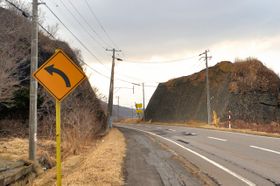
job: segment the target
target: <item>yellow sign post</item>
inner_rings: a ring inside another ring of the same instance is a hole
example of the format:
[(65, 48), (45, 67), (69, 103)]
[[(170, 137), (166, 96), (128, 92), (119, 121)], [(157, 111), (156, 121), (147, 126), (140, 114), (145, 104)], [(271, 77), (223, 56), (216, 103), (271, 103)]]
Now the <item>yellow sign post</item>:
[(61, 186), (62, 184), (62, 176), (61, 159), (61, 125), (60, 108), (61, 104), (57, 99), (56, 101), (56, 160), (57, 178), (57, 186)]
[(39, 82), (56, 100), (56, 157), (57, 179), (57, 186), (62, 186), (61, 155), (61, 118), (60, 114), (61, 108), (61, 101), (75, 89), (86, 77), (82, 70), (61, 50), (56, 50), (55, 54), (48, 59), (33, 75)]
[(140, 114), (144, 113), (143, 112), (143, 108), (142, 110), (143, 104), (141, 103), (135, 103), (136, 111), (137, 114), (140, 119)]

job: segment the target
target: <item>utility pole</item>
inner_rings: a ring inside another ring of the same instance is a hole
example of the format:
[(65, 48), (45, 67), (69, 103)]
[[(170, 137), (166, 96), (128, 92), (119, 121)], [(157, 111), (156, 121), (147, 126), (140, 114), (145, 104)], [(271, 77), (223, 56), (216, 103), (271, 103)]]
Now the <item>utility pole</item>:
[(119, 96), (117, 96), (118, 103), (117, 112), (117, 118), (119, 121)]
[(112, 49), (106, 49), (106, 51), (110, 51), (113, 52), (112, 59), (111, 77), (110, 81), (109, 94), (107, 110), (108, 124), (108, 128), (112, 128), (112, 118), (113, 104), (113, 100), (114, 84), (114, 73), (115, 63), (115, 59), (120, 60), (118, 61), (123, 61), (120, 59), (115, 57), (115, 53), (117, 52), (121, 52), (121, 50), (117, 50), (114, 48)]
[(32, 28), (31, 49), (31, 55), (30, 76), (30, 94), (29, 125), (29, 159), (34, 161), (35, 159), (36, 161), (36, 151), (37, 131), (37, 90), (38, 86), (37, 82), (33, 77), (33, 73), (37, 70), (38, 64), (38, 0), (33, 0), (32, 9)]
[(145, 86), (143, 82), (142, 84), (143, 98), (143, 119), (145, 122)]
[[(208, 54), (209, 50), (204, 50), (206, 51), (202, 53), (198, 56), (202, 56), (201, 58), (202, 59), (204, 59), (206, 64), (206, 84), (207, 100), (207, 104), (208, 124), (209, 126), (211, 123), (211, 111), (210, 96), (209, 81), (208, 65), (208, 59), (211, 59), (211, 56), (208, 56)], [(201, 55), (205, 55), (203, 56)]]

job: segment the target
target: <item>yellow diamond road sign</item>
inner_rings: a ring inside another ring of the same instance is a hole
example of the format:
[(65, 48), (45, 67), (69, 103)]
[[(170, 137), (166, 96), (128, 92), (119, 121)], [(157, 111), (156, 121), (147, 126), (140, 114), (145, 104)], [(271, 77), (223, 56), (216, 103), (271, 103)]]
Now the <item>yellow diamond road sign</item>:
[(85, 78), (86, 77), (83, 71), (61, 50), (57, 50), (55, 54), (48, 59), (33, 75), (40, 83), (40, 84), (48, 90), (48, 92), (58, 100), (61, 101), (82, 82)]

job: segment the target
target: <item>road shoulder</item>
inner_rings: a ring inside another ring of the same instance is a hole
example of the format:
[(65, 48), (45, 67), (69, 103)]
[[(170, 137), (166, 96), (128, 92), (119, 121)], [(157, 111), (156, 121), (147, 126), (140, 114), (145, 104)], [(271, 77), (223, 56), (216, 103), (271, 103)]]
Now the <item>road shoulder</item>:
[[(70, 186), (83, 185), (110, 185), (119, 186), (124, 184), (123, 171), (122, 173), (123, 162), (125, 154), (126, 145), (124, 136), (120, 131), (116, 129), (112, 129), (107, 135), (98, 141), (95, 145), (91, 147), (85, 152), (81, 154), (73, 156), (68, 157), (62, 164), (62, 184)], [(36, 179), (33, 185), (43, 185), (50, 186), (55, 185), (56, 177), (56, 171), (55, 167), (54, 167)]]
[(134, 185), (138, 186), (143, 185), (194, 185), (192, 186), (210, 184), (207, 183), (199, 177), (199, 170), (196, 168), (173, 151), (169, 149), (154, 138), (145, 134), (129, 129), (123, 128), (119, 128), (126, 138), (127, 150), (124, 166), (125, 181), (125, 185)]

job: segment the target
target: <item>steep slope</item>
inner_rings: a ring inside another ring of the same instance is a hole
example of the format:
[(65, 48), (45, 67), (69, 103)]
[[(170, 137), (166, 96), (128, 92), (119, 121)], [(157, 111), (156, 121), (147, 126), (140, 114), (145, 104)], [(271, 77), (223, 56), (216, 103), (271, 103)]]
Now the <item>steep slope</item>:
[[(267, 68), (259, 61), (255, 59), (248, 58), (247, 60), (233, 63), (225, 61), (217, 64), (213, 67), (209, 68), (210, 94), (212, 111), (216, 111), (221, 120), (226, 120), (230, 109), (234, 120), (242, 120), (248, 122), (267, 123), (273, 121), (279, 121), (280, 117), (280, 99), (279, 95), (280, 81), (279, 77), (272, 71)], [(205, 70), (192, 75), (171, 80), (165, 83), (159, 84), (148, 105), (146, 111), (146, 119), (156, 121), (187, 121), (192, 120), (207, 121), (206, 99)]]
[[(5, 135), (24, 135), (28, 134), (29, 91), (30, 69), (31, 22), (16, 11), (0, 8), (0, 34), (0, 79), (0, 134)], [(63, 130), (67, 128), (70, 132), (76, 131), (79, 136), (73, 136), (65, 134), (64, 137), (87, 137), (96, 135), (106, 129), (106, 116), (101, 106), (100, 102), (87, 79), (72, 93), (62, 102), (62, 124)], [(55, 115), (54, 100), (39, 84), (38, 99), (38, 116), (39, 120), (38, 127), (38, 135), (53, 137), (54, 133)], [(66, 42), (52, 39), (41, 32), (39, 34), (39, 66), (43, 64), (54, 52), (58, 48), (62, 49), (76, 64), (82, 68), (82, 65), (78, 62), (77, 58), (81, 53), (77, 50), (73, 50)]]

